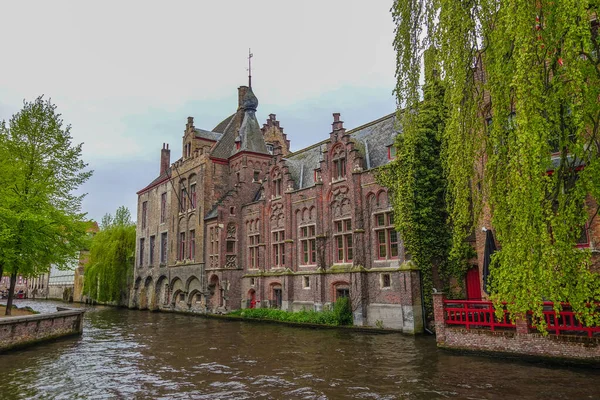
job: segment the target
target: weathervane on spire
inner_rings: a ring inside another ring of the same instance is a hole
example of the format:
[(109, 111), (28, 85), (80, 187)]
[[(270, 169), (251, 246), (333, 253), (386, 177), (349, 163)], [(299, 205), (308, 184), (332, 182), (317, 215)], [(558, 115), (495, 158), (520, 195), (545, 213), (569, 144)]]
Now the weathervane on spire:
[(251, 89), (251, 59), (253, 56), (253, 55), (250, 48), (249, 49), (248, 63), (248, 67), (249, 77), (248, 75), (249, 81), (249, 86)]

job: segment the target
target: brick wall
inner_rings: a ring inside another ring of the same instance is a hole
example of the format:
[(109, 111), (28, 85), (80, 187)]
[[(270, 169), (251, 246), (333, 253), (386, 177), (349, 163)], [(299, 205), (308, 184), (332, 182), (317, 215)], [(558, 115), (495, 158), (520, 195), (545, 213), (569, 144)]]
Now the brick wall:
[(459, 350), (489, 352), (508, 354), (519, 354), (531, 356), (563, 359), (600, 361), (600, 337), (587, 338), (587, 337), (549, 334), (545, 336), (536, 332), (529, 332), (525, 320), (518, 320), (516, 329), (510, 330), (467, 329), (460, 327), (446, 325), (444, 321), (444, 309), (443, 301), (445, 297), (442, 293), (435, 293), (433, 297), (437, 347)]

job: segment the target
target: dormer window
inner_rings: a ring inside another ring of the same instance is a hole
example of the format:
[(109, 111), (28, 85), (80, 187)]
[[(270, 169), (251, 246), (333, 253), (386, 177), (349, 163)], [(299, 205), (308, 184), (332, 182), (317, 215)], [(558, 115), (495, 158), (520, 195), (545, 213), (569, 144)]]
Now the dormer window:
[(339, 180), (345, 178), (346, 174), (346, 166), (345, 151), (340, 145), (333, 154), (333, 168), (332, 175), (334, 180)]
[(266, 146), (267, 147), (267, 151), (271, 154), (273, 154), (274, 148), (273, 144), (271, 144), (267, 143)]

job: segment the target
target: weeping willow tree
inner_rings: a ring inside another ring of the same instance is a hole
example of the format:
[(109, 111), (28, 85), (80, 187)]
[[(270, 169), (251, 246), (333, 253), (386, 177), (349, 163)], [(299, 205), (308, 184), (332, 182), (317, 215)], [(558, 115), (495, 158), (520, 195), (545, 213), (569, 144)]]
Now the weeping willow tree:
[(120, 304), (124, 304), (128, 291), (129, 279), (132, 275), (132, 270), (134, 261), (136, 230), (128, 209), (122, 206), (117, 209), (114, 217), (109, 214), (105, 215), (102, 220), (100, 230), (94, 237), (91, 244), (89, 262), (84, 275), (84, 294), (95, 301), (104, 302), (114, 302)]
[[(600, 285), (598, 275), (591, 271), (591, 252), (576, 247), (582, 228), (588, 226), (597, 215), (600, 196), (600, 67), (597, 16), (599, 0), (546, 1), (542, 0), (396, 0), (391, 11), (396, 24), (397, 80), (396, 95), (400, 106), (414, 108), (420, 100), (420, 75), (422, 54), (426, 48), (435, 47), (446, 90), (445, 101), (448, 112), (443, 138), (443, 161), (448, 183), (447, 198), (449, 221), (452, 231), (451, 260), (463, 255), (465, 240), (479, 223), (482, 210), (490, 210), (492, 225), (501, 248), (493, 257), (490, 282), (493, 302), (506, 302), (511, 315), (522, 315), (531, 310), (536, 318), (542, 317), (543, 300), (552, 300), (559, 309), (561, 302), (569, 302), (587, 325), (598, 324), (600, 316), (594, 314), (590, 302), (600, 300)], [(415, 123), (413, 114), (404, 113), (403, 124)]]

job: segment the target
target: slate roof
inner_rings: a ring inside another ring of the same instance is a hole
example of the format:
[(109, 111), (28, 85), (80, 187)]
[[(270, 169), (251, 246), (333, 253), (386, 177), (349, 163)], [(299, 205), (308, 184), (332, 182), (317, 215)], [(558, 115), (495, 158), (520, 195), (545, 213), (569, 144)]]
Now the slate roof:
[(171, 167), (169, 167), (168, 169), (156, 178), (149, 184), (145, 187), (137, 192), (137, 194), (140, 194), (148, 190), (162, 182), (171, 177)]
[[(379, 119), (348, 131), (347, 132), (355, 142), (365, 160), (366, 169), (370, 169), (378, 167), (388, 162), (388, 146), (393, 144), (396, 136), (401, 130), (397, 130), (395, 112)], [(295, 189), (306, 188), (314, 185), (314, 169), (319, 168), (322, 157), (322, 150), (328, 141), (326, 140), (307, 148), (293, 153), (286, 157), (285, 161), (289, 171), (295, 183)], [(302, 176), (302, 181), (300, 185), (300, 176)]]
[(233, 119), (235, 117), (236, 113), (234, 113), (226, 118), (222, 121), (214, 128), (213, 127), (212, 132), (219, 133), (224, 133), (227, 127)]
[(218, 208), (228, 196), (232, 194), (235, 190), (236, 189), (232, 189), (227, 192), (214, 204), (212, 209), (205, 215), (204, 219), (206, 220), (211, 219), (217, 217), (218, 212)]
[(222, 133), (215, 132), (211, 131), (208, 131), (196, 128), (195, 131), (195, 137), (198, 138), (206, 139), (210, 140), (217, 141), (222, 137)]
[[(270, 154), (267, 149), (261, 129), (255, 115), (255, 112), (258, 105), (258, 101), (251, 88), (248, 88), (243, 100), (243, 106), (232, 117), (228, 118), (229, 121), (223, 132), (222, 136), (211, 153), (214, 158), (227, 159), (233, 155), (240, 151), (249, 151), (266, 154)], [(236, 149), (236, 140), (241, 140), (241, 145), (240, 150)], [(236, 120), (241, 122), (238, 130)], [(216, 127), (219, 128), (225, 120)]]
[(245, 113), (244, 118), (239, 130), (239, 139), (241, 139), (241, 145), (239, 150), (236, 150), (235, 145), (232, 149), (232, 155), (240, 151), (248, 151), (265, 154), (270, 154), (268, 150), (258, 121), (253, 110), (247, 110)]

